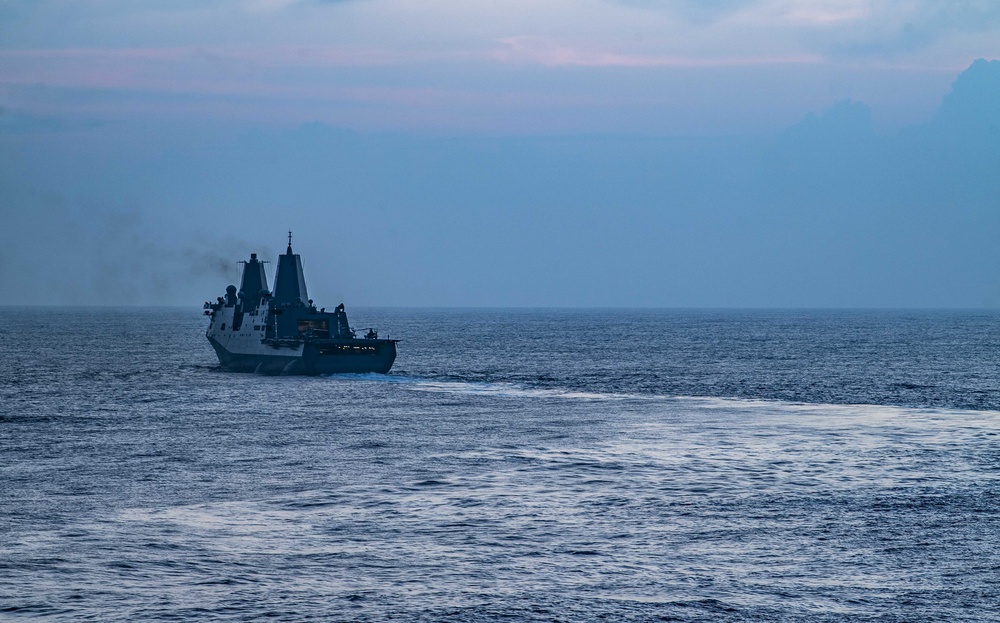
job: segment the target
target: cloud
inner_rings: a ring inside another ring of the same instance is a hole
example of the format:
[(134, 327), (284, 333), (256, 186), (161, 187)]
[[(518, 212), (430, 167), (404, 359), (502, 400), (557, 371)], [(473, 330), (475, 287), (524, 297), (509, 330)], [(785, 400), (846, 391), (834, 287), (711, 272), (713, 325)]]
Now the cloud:
[[(416, 3), (400, 0), (321, 2), (316, 0), (263, 2), (255, 5), (226, 0), (204, 3), (86, 3), (67, 6), (43, 1), (20, 4), (0, 33), (6, 48), (0, 50), (0, 103), (40, 118), (68, 114), (116, 120), (158, 116), (295, 123), (315, 119), (356, 128), (496, 129), (502, 127), (628, 127), (628, 131), (660, 131), (667, 116), (679, 120), (691, 111), (721, 108), (736, 101), (753, 101), (772, 128), (796, 118), (804, 107), (846, 97), (907, 109), (912, 119), (930, 112), (944, 80), (941, 70), (956, 71), (976, 57), (1000, 53), (994, 4), (924, 2), (916, 0), (744, 0), (696, 1), (519, 0), (457, 3), (438, 0)], [(879, 81), (894, 68), (924, 73), (921, 93), (895, 91)], [(659, 109), (639, 120), (634, 111)], [(53, 19), (56, 5), (65, 9), (59, 22)], [(680, 120), (670, 127), (691, 126)]]
[(805, 197), (818, 195), (827, 198), (847, 196), (898, 206), (931, 206), (936, 209), (961, 201), (982, 207), (991, 206), (1000, 190), (1000, 180), (990, 172), (1000, 169), (1000, 63), (979, 59), (960, 74), (931, 122), (908, 127), (897, 134), (877, 136), (872, 129), (872, 110), (863, 103), (843, 99), (819, 116), (810, 114), (801, 122), (785, 131), (767, 160), (771, 169), (766, 181), (768, 187), (791, 189)]
[(96, 128), (105, 125), (103, 121), (91, 118), (68, 118), (64, 116), (32, 114), (0, 106), (0, 134), (34, 134), (56, 132), (66, 132), (75, 130)]
[(805, 5), (801, 4), (795, 4), (787, 6), (779, 14), (782, 20), (798, 26), (826, 27), (848, 23), (856, 23), (871, 16), (871, 8), (864, 2), (850, 2), (835, 5), (819, 3)]
[[(1000, 3), (971, 0), (960, 0), (953, 2), (920, 2), (898, 0), (880, 1), (865, 0), (845, 3), (838, 7), (829, 4), (794, 8), (785, 14), (789, 17), (813, 17), (802, 23), (812, 35), (814, 46), (835, 58), (879, 58), (894, 59), (909, 53), (928, 49), (938, 44), (954, 45), (956, 41), (948, 41), (957, 36), (994, 31), (1000, 26)], [(980, 50), (980, 53), (999, 50), (994, 44), (991, 50)]]
[(757, 56), (731, 56), (709, 57), (625, 54), (608, 50), (577, 47), (561, 44), (549, 39), (529, 36), (517, 36), (498, 39), (501, 47), (492, 52), (492, 58), (506, 63), (540, 64), (550, 66), (619, 67), (737, 67), (742, 66), (817, 63), (823, 61), (819, 55), (806, 55), (779, 57)]
[[(1000, 25), (1000, 3), (975, 0), (944, 2), (925, 0), (736, 0), (654, 2), (650, 0), (512, 0), (504, 3), (427, 1), (417, 4), (402, 0), (322, 2), (318, 0), (225, 0), (204, 4), (182, 2), (156, 6), (101, 3), (76, 6), (56, 24), (49, 1), (20, 5), (8, 22), (7, 50), (0, 52), (7, 66), (42, 59), (88, 58), (95, 63), (153, 61), (194, 64), (210, 56), (237, 69), (242, 65), (295, 68), (447, 65), (515, 58), (519, 64), (651, 67), (731, 64), (738, 58), (749, 64), (790, 62), (827, 57), (839, 59), (893, 58), (939, 45), (962, 49), (952, 60), (962, 67), (972, 58), (950, 37), (995, 32)], [(499, 40), (512, 49), (495, 49)], [(994, 50), (985, 49), (974, 56), (990, 55)]]
[(650, 12), (656, 12), (668, 14), (674, 18), (692, 25), (705, 25), (717, 22), (739, 12), (750, 11), (763, 4), (764, 0), (674, 0), (666, 2), (659, 0), (609, 0), (609, 4), (638, 9)]

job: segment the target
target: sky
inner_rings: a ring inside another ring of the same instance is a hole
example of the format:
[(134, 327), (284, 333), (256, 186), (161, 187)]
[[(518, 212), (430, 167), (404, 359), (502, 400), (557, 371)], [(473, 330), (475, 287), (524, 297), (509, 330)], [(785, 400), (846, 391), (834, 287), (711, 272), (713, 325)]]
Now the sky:
[(322, 305), (589, 307), (994, 307), (1000, 305), (1000, 182), (1000, 61), (1000, 4), (992, 1), (850, 0), (631, 0), (414, 2), (401, 0), (178, 0), (160, 3), (120, 0), (0, 0), (0, 278), (5, 284), (0, 304), (201, 305), (238, 280), (238, 261), (253, 252), (274, 260), (291, 228), (312, 295)]

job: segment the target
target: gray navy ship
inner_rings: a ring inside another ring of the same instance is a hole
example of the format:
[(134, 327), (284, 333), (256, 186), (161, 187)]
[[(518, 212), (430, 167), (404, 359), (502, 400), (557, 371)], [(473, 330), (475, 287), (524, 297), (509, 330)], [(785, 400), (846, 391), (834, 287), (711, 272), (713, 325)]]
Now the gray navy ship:
[(264, 264), (254, 252), (243, 264), (240, 288), (228, 286), (224, 297), (218, 297), (216, 303), (206, 302), (204, 308), (211, 321), (205, 335), (216, 351), (223, 369), (276, 374), (387, 373), (395, 361), (397, 340), (379, 338), (376, 329), (368, 329), (360, 339), (349, 324), (343, 303), (332, 312), (317, 308), (308, 297), (300, 256), (292, 252), (290, 231), (287, 252), (278, 258), (273, 294), (268, 288)]

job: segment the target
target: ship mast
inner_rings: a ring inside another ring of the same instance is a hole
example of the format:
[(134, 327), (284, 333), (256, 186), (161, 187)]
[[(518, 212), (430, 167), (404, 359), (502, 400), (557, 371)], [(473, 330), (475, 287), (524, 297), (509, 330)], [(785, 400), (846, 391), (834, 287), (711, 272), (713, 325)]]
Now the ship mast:
[(291, 243), (292, 233), (289, 229), (288, 236), (288, 246), (285, 254), (279, 256), (276, 273), (274, 279), (274, 303), (279, 306), (288, 305), (305, 305), (309, 302), (300, 257), (293, 253)]

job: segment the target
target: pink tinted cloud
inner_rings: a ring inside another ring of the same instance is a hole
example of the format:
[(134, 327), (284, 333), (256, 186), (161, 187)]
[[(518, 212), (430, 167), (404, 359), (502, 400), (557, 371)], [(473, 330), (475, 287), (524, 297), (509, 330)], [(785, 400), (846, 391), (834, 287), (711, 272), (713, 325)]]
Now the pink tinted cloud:
[[(217, 49), (190, 48), (136, 49), (0, 50), (0, 93), (16, 93), (19, 86), (90, 89), (106, 92), (108, 96), (80, 102), (65, 100), (76, 112), (141, 114), (146, 112), (190, 114), (200, 112), (210, 115), (222, 109), (230, 116), (236, 108), (253, 117), (268, 108), (294, 116), (293, 109), (320, 111), (335, 104), (360, 104), (372, 112), (392, 109), (420, 111), (559, 109), (589, 104), (584, 97), (569, 95), (487, 91), (420, 85), (374, 85), (328, 78), (289, 80), (282, 64), (293, 63), (304, 55), (307, 67), (321, 66), (333, 58), (338, 64), (344, 59), (331, 50), (283, 48), (276, 54), (264, 54), (265, 50), (228, 50), (223, 58), (216, 56)], [(26, 108), (52, 107), (60, 105), (51, 101), (24, 100)], [(166, 95), (192, 95), (203, 99), (162, 97)], [(234, 72), (231, 62), (241, 66)]]
[(288, 82), (281, 70), (292, 67), (316, 69), (344, 67), (401, 66), (418, 63), (451, 62), (537, 64), (550, 66), (617, 67), (694, 67), (819, 62), (817, 57), (772, 58), (754, 57), (728, 58), (702, 58), (631, 55), (557, 45), (548, 40), (530, 37), (510, 37), (500, 41), (502, 48), (416, 54), (396, 50), (297, 46), (271, 47), (220, 47), (16, 49), (0, 50), (0, 84), (129, 90), (149, 92), (224, 95), (265, 98), (392, 102), (425, 105), (445, 101), (453, 104), (487, 99), (494, 102), (505, 95), (414, 87), (373, 87), (361, 84), (335, 84), (328, 80)]
[(665, 67), (715, 67), (821, 63), (824, 59), (818, 55), (772, 56), (702, 57), (658, 55), (636, 55), (597, 49), (586, 49), (557, 43), (547, 39), (527, 36), (516, 36), (496, 40), (504, 47), (493, 50), (490, 56), (495, 60), (508, 63), (537, 64), (554, 67), (565, 66), (592, 67), (625, 67), (642, 68)]
[(285, 98), (292, 99), (396, 100), (414, 103), (436, 97), (434, 89), (415, 87), (391, 88), (368, 88), (363, 85), (333, 84), (328, 80), (290, 82), (281, 70), (294, 67), (313, 69), (400, 65), (420, 59), (419, 55), (403, 54), (393, 50), (288, 46), (284, 47), (216, 47), (197, 46), (168, 48), (80, 48), (0, 50), (0, 84), (129, 90), (150, 92)]
[[(292, 67), (318, 69), (342, 67), (387, 66), (406, 67), (421, 63), (538, 64), (559, 67), (698, 67), (818, 61), (814, 59), (706, 59), (631, 55), (554, 45), (537, 38), (514, 37), (502, 40), (503, 47), (419, 55), (394, 50), (305, 47), (211, 47), (0, 50), (0, 87), (42, 86), (104, 90), (109, 96), (72, 104), (96, 112), (135, 114), (152, 111), (182, 114), (219, 114), (274, 118), (261, 111), (272, 110), (279, 116), (368, 115), (373, 119), (405, 110), (412, 117), (463, 114), (468, 118), (494, 121), (513, 117), (506, 113), (532, 111), (543, 116), (549, 111), (574, 111), (585, 118), (584, 111), (648, 108), (648, 97), (630, 97), (628, 93), (580, 92), (548, 92), (531, 89), (478, 89), (459, 82), (457, 89), (428, 84), (379, 85), (320, 71), (306, 74), (284, 71)], [(158, 97), (166, 94), (195, 96), (201, 99)], [(28, 107), (57, 104), (24, 100)], [(339, 103), (362, 106), (335, 106)]]
[(125, 62), (179, 62), (202, 61), (237, 62), (267, 67), (354, 67), (400, 65), (469, 58), (471, 54), (459, 51), (441, 52), (430, 52), (375, 48), (320, 46), (183, 46), (160, 48), (53, 48), (31, 49), (0, 49), (0, 61), (29, 63), (34, 62), (92, 62), (96, 63)]
[(530, 65), (600, 67), (712, 67), (818, 63), (824, 60), (820, 55), (762, 56), (756, 55), (719, 57), (703, 56), (641, 55), (561, 44), (546, 38), (527, 36), (513, 36), (495, 40), (501, 45), (476, 49), (456, 49), (431, 52), (398, 49), (321, 46), (279, 46), (257, 47), (235, 46), (197, 46), (154, 48), (65, 48), (0, 50), (1, 71), (15, 69), (17, 65), (56, 67), (61, 64), (94, 65), (141, 68), (145, 63), (189, 63), (194, 62), (241, 65), (251, 67), (292, 67), (315, 68), (397, 66), (443, 62), (498, 62)]

